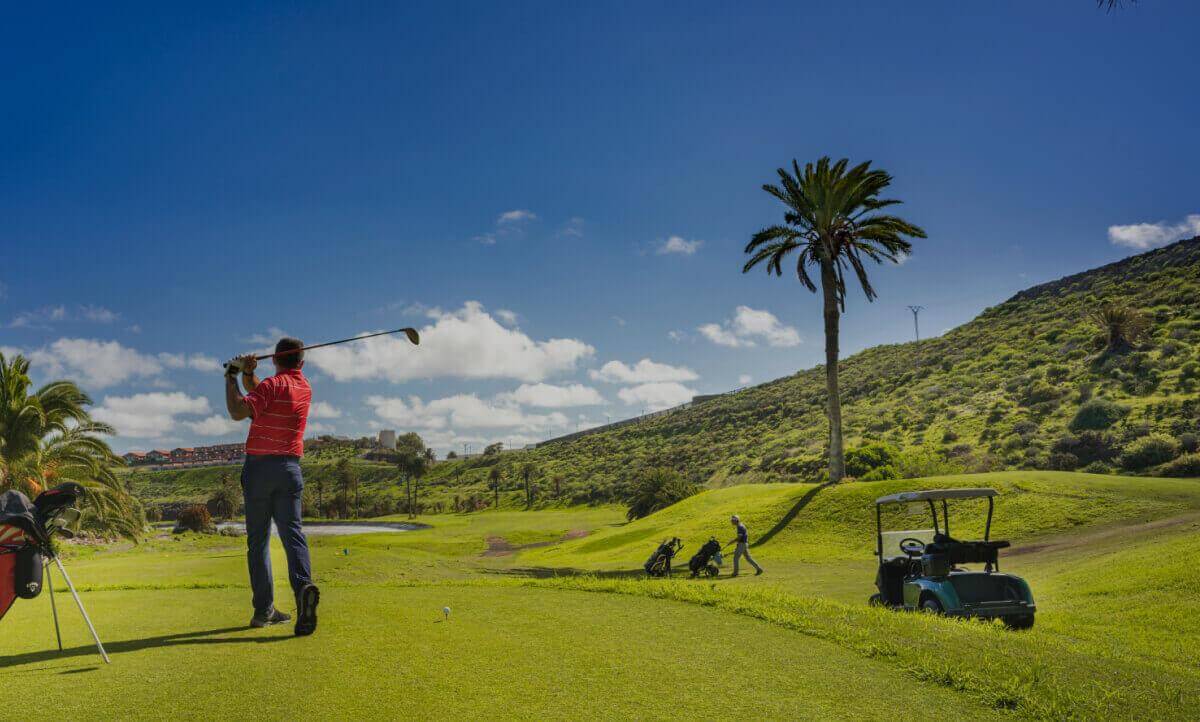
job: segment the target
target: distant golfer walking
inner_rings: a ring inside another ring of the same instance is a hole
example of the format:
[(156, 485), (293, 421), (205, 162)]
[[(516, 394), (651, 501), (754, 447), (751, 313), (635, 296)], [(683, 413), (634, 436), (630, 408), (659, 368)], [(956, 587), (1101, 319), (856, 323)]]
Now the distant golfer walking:
[(733, 571), (732, 576), (739, 576), (739, 561), (741, 557), (744, 557), (748, 563), (756, 569), (756, 576), (762, 574), (763, 570), (751, 556), (748, 550), (748, 531), (746, 526), (742, 524), (738, 516), (735, 515), (731, 517), (731, 524), (736, 528), (736, 537), (727, 544), (736, 544), (733, 560)]
[[(226, 383), (227, 410), (233, 420), (252, 419), (246, 444), (246, 457), (241, 478), (245, 504), (249, 573), (253, 596), (254, 613), (250, 625), (255, 628), (288, 622), (292, 618), (274, 607), (274, 585), (270, 557), (271, 521), (275, 523), (286, 554), (290, 582), (296, 598), (297, 616), (294, 630), (297, 637), (312, 634), (317, 625), (318, 588), (312, 583), (309, 549), (301, 525), (301, 501), (303, 482), (299, 460), (303, 454), (303, 436), (312, 395), (310, 387), (302, 372), (303, 361), (302, 342), (293, 338), (283, 338), (277, 343), (272, 360), (276, 370), (275, 375), (260, 381), (254, 374), (257, 363), (253, 355), (236, 358), (227, 366)], [(237, 377), (239, 370), (247, 392), (244, 397), (239, 390)]]

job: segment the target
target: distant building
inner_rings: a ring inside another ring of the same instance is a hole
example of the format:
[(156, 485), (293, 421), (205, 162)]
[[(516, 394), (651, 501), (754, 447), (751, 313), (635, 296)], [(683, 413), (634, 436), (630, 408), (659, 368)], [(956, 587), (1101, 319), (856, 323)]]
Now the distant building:
[(168, 465), (172, 467), (202, 466), (239, 463), (245, 459), (245, 444), (235, 443), (198, 447), (181, 447), (170, 450), (161, 449), (145, 452), (130, 451), (122, 456), (129, 465)]
[(393, 430), (380, 430), (378, 437), (378, 442), (380, 446), (386, 449), (396, 449), (396, 432)]

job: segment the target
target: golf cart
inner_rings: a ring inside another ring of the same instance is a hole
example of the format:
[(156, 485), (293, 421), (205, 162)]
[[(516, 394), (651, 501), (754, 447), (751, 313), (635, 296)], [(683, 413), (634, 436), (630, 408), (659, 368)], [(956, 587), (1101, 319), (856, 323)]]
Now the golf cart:
[[(1009, 541), (992, 541), (989, 537), (997, 491), (987, 488), (941, 489), (897, 493), (876, 499), (878, 570), (876, 580), (877, 593), (870, 598), (870, 603), (895, 609), (918, 610), (954, 616), (999, 619), (1013, 629), (1026, 629), (1033, 626), (1036, 609), (1029, 586), (1021, 577), (999, 572), (999, 550), (1010, 546)], [(949, 501), (986, 498), (988, 507), (982, 540), (961, 541), (952, 537), (949, 518)], [(910, 510), (927, 508), (932, 518), (932, 529), (884, 531), (883, 517), (885, 508), (905, 508)], [(965, 564), (982, 565), (982, 570), (976, 571), (965, 568)]]

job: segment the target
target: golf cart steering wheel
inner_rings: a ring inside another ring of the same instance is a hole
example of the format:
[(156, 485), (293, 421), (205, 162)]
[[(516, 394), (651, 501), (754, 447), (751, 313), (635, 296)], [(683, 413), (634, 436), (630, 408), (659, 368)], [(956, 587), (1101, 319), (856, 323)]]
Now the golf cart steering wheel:
[(921, 556), (926, 546), (924, 542), (919, 539), (909, 537), (900, 540), (899, 545), (900, 550), (908, 556), (913, 557)]

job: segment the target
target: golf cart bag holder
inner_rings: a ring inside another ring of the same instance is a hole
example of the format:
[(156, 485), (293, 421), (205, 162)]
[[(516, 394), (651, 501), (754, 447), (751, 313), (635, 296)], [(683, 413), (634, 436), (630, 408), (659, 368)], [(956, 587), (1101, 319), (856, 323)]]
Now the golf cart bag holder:
[(719, 568), (714, 561), (720, 553), (721, 545), (714, 536), (709, 539), (689, 561), (689, 568), (693, 579), (703, 573), (711, 577), (719, 575)]
[(677, 536), (668, 540), (664, 540), (656, 549), (644, 565), (644, 569), (647, 575), (654, 577), (669, 577), (671, 572), (671, 563), (676, 554), (682, 549), (683, 543)]
[(51, 604), (59, 650), (63, 649), (53, 588), (45, 579), (45, 568), (54, 563), (62, 575), (95, 642), (99, 653), (107, 664), (109, 659), (74, 587), (52, 543), (54, 533), (69, 534), (65, 526), (79, 516), (74, 504), (84, 493), (83, 487), (73, 483), (67, 483), (41, 493), (33, 503), (21, 492), (12, 490), (0, 494), (0, 621), (16, 599), (33, 599), (40, 595), (43, 587), (50, 586)]

